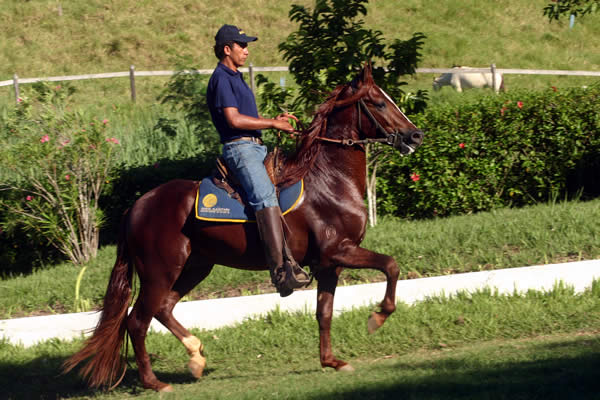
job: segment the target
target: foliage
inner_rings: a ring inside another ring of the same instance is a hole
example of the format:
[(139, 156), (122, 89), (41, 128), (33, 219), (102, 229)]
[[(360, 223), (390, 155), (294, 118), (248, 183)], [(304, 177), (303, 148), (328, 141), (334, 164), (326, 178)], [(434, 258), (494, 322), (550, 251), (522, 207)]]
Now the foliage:
[(295, 97), (295, 92), (293, 89), (282, 87), (272, 82), (264, 74), (257, 74), (256, 79), (256, 85), (258, 89), (258, 96), (261, 100), (259, 107), (260, 114), (265, 116), (274, 117), (284, 111), (293, 112), (291, 101)]
[[(309, 110), (323, 100), (323, 96), (329, 92), (336, 86), (350, 81), (366, 61), (373, 61), (375, 67), (373, 72), (376, 82), (394, 98), (402, 98), (410, 108), (416, 111), (423, 109), (425, 105), (426, 93), (422, 90), (412, 96), (406, 96), (401, 88), (405, 83), (399, 80), (401, 75), (414, 74), (417, 64), (421, 57), (420, 51), (426, 35), (420, 33), (414, 33), (411, 39), (404, 41), (397, 39), (389, 46), (385, 45), (382, 31), (364, 28), (364, 21), (356, 18), (367, 15), (366, 0), (317, 0), (313, 11), (301, 5), (293, 5), (289, 14), (290, 20), (299, 23), (298, 30), (289, 35), (286, 41), (278, 46), (299, 86), (299, 95), (294, 102), (295, 106)], [(382, 66), (377, 66), (377, 62), (381, 62)]]
[(48, 242), (75, 263), (80, 264), (95, 256), (98, 247), (99, 229), (103, 221), (103, 215), (98, 203), (103, 188), (111, 173), (112, 163), (119, 144), (119, 139), (106, 136), (105, 131), (109, 121), (91, 118), (79, 112), (70, 111), (69, 95), (71, 91), (60, 86), (52, 87), (44, 82), (34, 86), (35, 91), (31, 98), (23, 97), (14, 108), (0, 122), (0, 137), (3, 145), (0, 151), (0, 165), (3, 171), (0, 190), (5, 191), (0, 203), (5, 209), (5, 219), (1, 222), (4, 229), (10, 231), (19, 225), (39, 240)]
[[(198, 69), (189, 66), (193, 64), (190, 57), (182, 56), (177, 63), (177, 71), (169, 80), (157, 99), (163, 104), (169, 105), (172, 111), (182, 112), (186, 121), (195, 131), (199, 140), (199, 145), (203, 147), (203, 151), (215, 154), (219, 152), (219, 141), (217, 133), (209, 122), (211, 118), (206, 99), (208, 77), (194, 72)], [(177, 120), (172, 120), (160, 118), (155, 128), (173, 136), (177, 133)]]
[(387, 213), (412, 217), (430, 217), (474, 212), (508, 206), (521, 206), (547, 200), (555, 193), (571, 193), (581, 190), (592, 195), (600, 194), (598, 183), (600, 167), (597, 157), (600, 147), (600, 116), (597, 112), (600, 102), (600, 85), (591, 88), (559, 91), (554, 88), (541, 92), (516, 91), (503, 96), (486, 96), (475, 102), (456, 106), (448, 105), (428, 109), (426, 113), (415, 118), (414, 123), (427, 132), (423, 145), (410, 157), (401, 158), (397, 156), (379, 174), (379, 200)]
[(551, 3), (547, 4), (544, 8), (544, 16), (548, 17), (550, 21), (554, 20), (558, 20), (563, 16), (567, 15), (582, 16), (597, 12), (600, 8), (600, 0), (555, 0)]

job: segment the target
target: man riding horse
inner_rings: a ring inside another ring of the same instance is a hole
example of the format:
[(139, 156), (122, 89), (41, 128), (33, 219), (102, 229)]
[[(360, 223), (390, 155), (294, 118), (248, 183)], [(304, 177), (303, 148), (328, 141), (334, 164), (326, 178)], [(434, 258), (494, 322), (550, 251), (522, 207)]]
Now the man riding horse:
[(271, 181), (263, 164), (267, 151), (261, 140), (261, 129), (275, 129), (291, 133), (295, 130), (288, 121), (289, 117), (298, 120), (292, 115), (282, 114), (274, 119), (260, 118), (253, 93), (244, 80), (239, 68), (243, 66), (249, 54), (248, 43), (257, 40), (257, 37), (247, 36), (243, 31), (232, 25), (223, 25), (216, 34), (214, 50), (219, 62), (208, 83), (207, 101), (213, 122), (219, 134), (223, 149), (223, 157), (227, 166), (233, 173), (245, 192), (247, 202), (254, 210), (260, 236), (269, 268), (272, 282), (282, 297), (290, 295), (294, 289), (306, 285), (309, 281), (309, 276), (293, 259), (290, 251), (286, 251), (286, 244), (283, 230), (281, 212), (274, 185)]

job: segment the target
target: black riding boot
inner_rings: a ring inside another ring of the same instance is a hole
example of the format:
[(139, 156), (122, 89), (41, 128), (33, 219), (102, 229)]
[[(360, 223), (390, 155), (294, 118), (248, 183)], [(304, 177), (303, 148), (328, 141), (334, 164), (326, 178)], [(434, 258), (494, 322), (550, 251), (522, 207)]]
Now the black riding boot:
[(292, 257), (290, 250), (283, 252), (286, 246), (281, 218), (281, 211), (279, 207), (268, 207), (255, 212), (260, 237), (262, 242), (273, 285), (274, 285), (282, 298), (291, 295), (294, 289), (307, 285), (310, 281), (309, 275), (298, 265)]

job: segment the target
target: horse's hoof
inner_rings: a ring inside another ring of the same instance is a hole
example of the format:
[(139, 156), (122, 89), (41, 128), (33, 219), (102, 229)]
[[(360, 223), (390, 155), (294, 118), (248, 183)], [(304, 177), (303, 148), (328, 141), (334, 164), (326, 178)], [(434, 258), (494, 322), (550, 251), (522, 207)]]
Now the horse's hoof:
[(198, 379), (202, 377), (204, 368), (205, 368), (206, 364), (206, 362), (204, 358), (200, 357), (196, 357), (192, 359), (189, 361), (188, 366), (193, 376)]
[(346, 372), (354, 372), (355, 370), (350, 364), (346, 364), (344, 365), (338, 369), (337, 370), (337, 371)]
[(369, 317), (367, 326), (369, 335), (370, 334), (372, 334), (378, 329), (382, 326), (385, 321), (386, 317), (376, 312), (373, 312), (370, 317)]
[(165, 385), (161, 387), (156, 391), (163, 393), (169, 393), (174, 392), (174, 390), (172, 386), (168, 384), (163, 384)]

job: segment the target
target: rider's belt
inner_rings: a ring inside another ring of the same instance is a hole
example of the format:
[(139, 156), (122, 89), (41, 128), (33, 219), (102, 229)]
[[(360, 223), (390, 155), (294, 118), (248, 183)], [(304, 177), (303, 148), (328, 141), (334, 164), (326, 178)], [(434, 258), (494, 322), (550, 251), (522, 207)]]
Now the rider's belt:
[(249, 136), (251, 137), (241, 137), (234, 139), (231, 140), (225, 143), (230, 143), (240, 141), (251, 141), (258, 144), (262, 145), (263, 143), (262, 139), (258, 137), (253, 137)]

